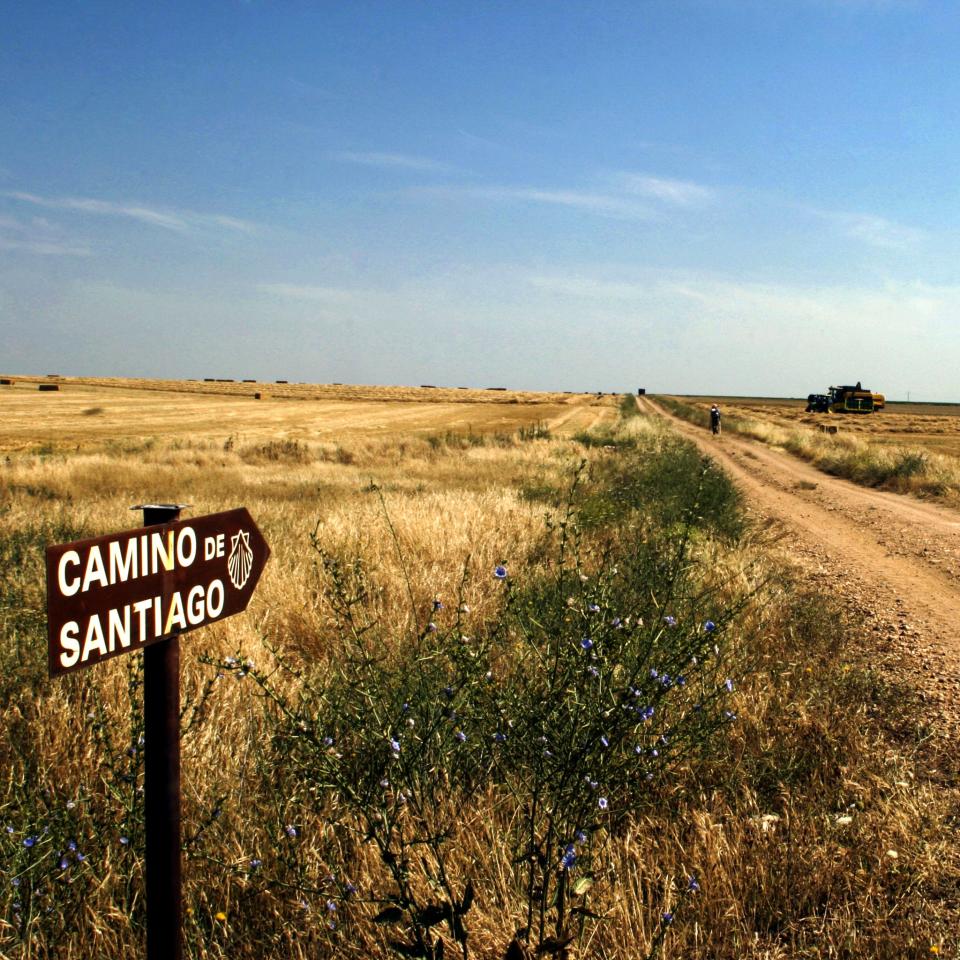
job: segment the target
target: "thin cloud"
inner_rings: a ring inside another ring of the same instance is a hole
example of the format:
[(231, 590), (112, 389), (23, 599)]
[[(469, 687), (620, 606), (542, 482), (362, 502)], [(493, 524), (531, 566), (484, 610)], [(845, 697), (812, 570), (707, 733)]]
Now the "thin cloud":
[(651, 292), (651, 285), (637, 282), (620, 282), (580, 275), (567, 276), (547, 275), (536, 275), (528, 278), (528, 282), (538, 289), (551, 294), (601, 300), (637, 300), (649, 297)]
[(47, 197), (21, 191), (3, 191), (2, 195), (14, 200), (47, 209), (64, 210), (101, 216), (131, 219), (148, 225), (178, 232), (185, 232), (195, 226), (213, 226), (246, 233), (254, 233), (256, 228), (252, 223), (228, 216), (206, 214), (185, 210), (170, 211), (151, 208), (138, 204), (129, 203), (125, 204), (85, 197)]
[(279, 298), (333, 304), (344, 304), (355, 300), (359, 291), (315, 285), (273, 284), (257, 284), (257, 290), (262, 293)]
[(332, 159), (342, 162), (371, 167), (429, 173), (445, 173), (454, 171), (452, 167), (429, 158), (405, 154), (384, 152), (365, 152), (339, 151), (331, 154)]
[(714, 191), (699, 184), (690, 181), (662, 178), (643, 174), (621, 173), (616, 176), (616, 181), (625, 192), (647, 197), (668, 204), (687, 207), (706, 203), (714, 199), (715, 195)]
[(0, 249), (7, 250), (22, 251), (43, 256), (65, 256), (86, 257), (91, 255), (92, 251), (88, 247), (76, 246), (62, 243), (38, 240), (8, 238), (0, 234)]
[(92, 252), (87, 246), (70, 241), (60, 236), (53, 226), (42, 219), (35, 218), (26, 223), (10, 217), (0, 216), (0, 249), (30, 253), (43, 256), (64, 256), (83, 257), (90, 256)]
[(423, 187), (410, 192), (420, 195), (443, 197), (454, 199), (462, 198), (500, 202), (529, 202), (553, 206), (566, 207), (609, 218), (647, 220), (655, 218), (655, 211), (647, 205), (638, 202), (635, 198), (613, 194), (569, 189), (546, 189), (531, 187), (492, 186), (455, 188), (445, 187)]
[(870, 214), (830, 211), (813, 209), (809, 211), (817, 217), (834, 225), (839, 231), (852, 238), (882, 249), (902, 251), (914, 248), (922, 242), (925, 237), (924, 231), (897, 223), (880, 216)]

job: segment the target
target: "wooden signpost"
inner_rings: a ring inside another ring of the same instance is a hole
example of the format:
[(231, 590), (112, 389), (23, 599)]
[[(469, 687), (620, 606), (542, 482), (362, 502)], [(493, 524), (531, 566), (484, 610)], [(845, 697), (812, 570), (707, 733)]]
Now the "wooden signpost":
[(181, 836), (180, 821), (179, 635), (245, 610), (271, 551), (245, 507), (180, 522), (181, 505), (163, 504), (136, 507), (143, 510), (145, 527), (73, 543), (49, 546), (46, 551), (49, 673), (56, 676), (82, 669), (123, 653), (144, 650), (146, 887), (147, 891), (147, 960), (182, 960)]

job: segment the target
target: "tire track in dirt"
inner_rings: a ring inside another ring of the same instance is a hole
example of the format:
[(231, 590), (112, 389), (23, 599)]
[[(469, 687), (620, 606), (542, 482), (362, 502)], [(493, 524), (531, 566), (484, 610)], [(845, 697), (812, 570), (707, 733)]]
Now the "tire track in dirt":
[(878, 651), (899, 673), (909, 671), (943, 732), (960, 729), (960, 512), (907, 496), (865, 488), (824, 473), (786, 452), (730, 433), (717, 437), (671, 414), (646, 398), (637, 398), (642, 412), (663, 418), (727, 470), (744, 493), (752, 516), (777, 530), (790, 559), (801, 567), (820, 590), (838, 595), (861, 621), (866, 635), (872, 634)]

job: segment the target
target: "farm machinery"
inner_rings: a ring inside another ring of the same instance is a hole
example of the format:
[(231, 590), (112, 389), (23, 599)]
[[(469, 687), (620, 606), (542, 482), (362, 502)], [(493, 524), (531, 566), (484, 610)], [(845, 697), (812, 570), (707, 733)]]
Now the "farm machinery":
[(855, 385), (830, 386), (827, 394), (809, 394), (807, 401), (806, 412), (870, 413), (881, 410), (885, 407), (885, 395), (863, 389), (860, 382)]

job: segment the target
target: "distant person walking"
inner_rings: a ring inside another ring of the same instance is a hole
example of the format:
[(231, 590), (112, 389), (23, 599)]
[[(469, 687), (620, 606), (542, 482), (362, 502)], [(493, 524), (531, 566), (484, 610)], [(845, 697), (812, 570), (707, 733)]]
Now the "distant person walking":
[(714, 435), (719, 435), (721, 431), (721, 413), (717, 405), (713, 404), (710, 410), (710, 422), (711, 430)]

